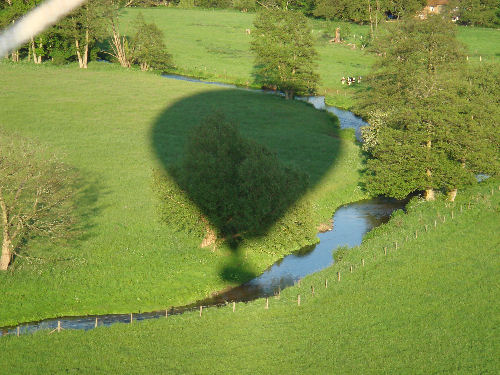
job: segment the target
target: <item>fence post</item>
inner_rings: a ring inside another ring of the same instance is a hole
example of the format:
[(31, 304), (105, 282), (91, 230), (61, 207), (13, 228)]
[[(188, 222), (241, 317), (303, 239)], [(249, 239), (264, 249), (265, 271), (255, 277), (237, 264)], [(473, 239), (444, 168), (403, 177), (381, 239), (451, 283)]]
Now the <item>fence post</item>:
[(21, 327), (17, 326), (17, 337), (21, 336), (20, 335), (20, 328)]
[(399, 242), (395, 241), (395, 249), (398, 250), (398, 243)]
[(130, 313), (130, 324), (134, 323), (133, 322), (133, 315), (134, 314)]
[(328, 286), (328, 281), (329, 280), (325, 279), (325, 288), (329, 287)]
[(314, 286), (311, 285), (311, 295), (314, 296)]
[(299, 307), (301, 302), (300, 294), (299, 294), (297, 298), (297, 303)]
[(235, 311), (235, 302), (233, 301), (232, 306), (232, 310), (234, 314)]
[(384, 254), (386, 257), (387, 253), (387, 247), (384, 247)]
[(200, 304), (199, 312), (199, 316), (202, 317), (203, 306), (201, 305)]
[(416, 229), (415, 233), (415, 237), (417, 240), (418, 236), (418, 232)]
[(95, 328), (99, 327), (98, 326), (98, 319), (96, 316), (95, 323), (94, 329)]
[(270, 298), (266, 297), (266, 302), (265, 309), (269, 309), (269, 299)]
[(338, 271), (337, 274), (338, 281), (340, 281), (341, 278), (340, 271)]
[(362, 260), (362, 265), (364, 268), (365, 263), (365, 261), (363, 258)]

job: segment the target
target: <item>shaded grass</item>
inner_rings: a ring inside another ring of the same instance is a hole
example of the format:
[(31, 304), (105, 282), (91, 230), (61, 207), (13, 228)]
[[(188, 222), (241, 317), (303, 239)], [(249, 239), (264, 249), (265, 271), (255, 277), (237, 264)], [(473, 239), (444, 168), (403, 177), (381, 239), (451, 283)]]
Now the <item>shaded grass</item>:
[[(205, 102), (203, 107), (185, 111), (176, 110), (176, 104), (188, 98), (202, 95), (218, 98), (228, 90), (223, 88), (163, 79), (156, 75), (124, 70), (115, 65), (94, 63), (85, 71), (72, 66), (60, 68), (42, 65), (0, 63), (0, 126), (3, 131), (14, 132), (42, 143), (94, 181), (90, 202), (96, 211), (88, 213), (89, 227), (84, 240), (65, 246), (56, 246), (48, 242), (31, 242), (27, 249), (31, 255), (49, 259), (68, 258), (65, 262), (46, 261), (40, 262), (18, 258), (11, 271), (0, 274), (0, 326), (58, 316), (137, 311), (150, 311), (197, 300), (227, 286), (220, 272), (230, 261), (230, 250), (222, 245), (215, 253), (199, 247), (199, 239), (159, 224), (155, 209), (157, 203), (151, 189), (152, 169), (163, 166), (151, 144), (151, 132), (158, 118), (165, 113), (176, 118), (180, 134), (211, 109), (221, 109), (241, 125), (241, 132), (273, 149), (286, 164), (289, 149), (294, 149), (294, 157), (303, 160), (302, 167), (319, 182), (306, 195), (313, 199), (317, 223), (329, 218), (337, 206), (366, 196), (357, 187), (361, 165), (359, 151), (351, 131), (338, 131), (336, 119), (301, 102), (288, 102), (280, 98), (241, 91), (231, 91), (230, 105), (214, 100)], [(296, 244), (282, 244), (275, 249), (264, 238), (242, 249), (245, 256), (243, 268), (257, 274), (284, 254), (298, 249)], [(317, 163), (310, 159), (309, 149), (297, 147), (293, 140), (284, 141), (291, 128), (298, 139), (308, 138), (312, 146), (327, 151), (335, 149), (341, 150), (337, 160), (328, 168), (314, 168)], [(84, 199), (80, 208), (85, 211)]]
[[(71, 330), (49, 336), (45, 330), (31, 336), (2, 337), (0, 347), (7, 358), (0, 362), (0, 371), (8, 373), (185, 373), (196, 374), (235, 373), (242, 374), (271, 373), (275, 374), (330, 373), (366, 374), (377, 373), (406, 373), (419, 374), (442, 373), (467, 374), (476, 373), (493, 374), (499, 371), (498, 349), (498, 301), (499, 239), (497, 234), (500, 229), (499, 218), (500, 191), (497, 180), (484, 183), (460, 194), (454, 204), (438, 201), (434, 203), (411, 202), (407, 215), (399, 212), (386, 224), (372, 232), (360, 247), (347, 251), (340, 263), (302, 280), (301, 287), (296, 286), (283, 291), (279, 300), (271, 298), (269, 311), (264, 309), (265, 300), (237, 304), (235, 314), (230, 307), (206, 309), (201, 319), (195, 312), (131, 325), (119, 324), (86, 332)], [(310, 294), (310, 285), (315, 285), (315, 297)], [(296, 297), (301, 293), (301, 307), (297, 306)], [(336, 282), (337, 272), (341, 272), (341, 282)], [(328, 289), (323, 288), (325, 279), (329, 280)], [(387, 257), (382, 250), (386, 245), (389, 251)], [(395, 241), (400, 241), (396, 251)]]
[[(253, 82), (252, 73), (254, 58), (250, 48), (251, 35), (247, 35), (245, 31), (253, 28), (254, 13), (243, 13), (231, 10), (178, 9), (174, 8), (138, 9), (127, 8), (121, 15), (121, 27), (124, 33), (130, 33), (132, 22), (140, 11), (148, 21), (154, 21), (164, 33), (169, 51), (173, 56), (178, 73), (196, 77), (224, 82), (235, 83), (242, 86), (252, 86)], [(329, 27), (327, 21), (311, 20), (313, 32), (319, 57), (318, 62), (318, 72), (321, 78), (319, 94), (326, 95), (328, 104), (344, 108), (353, 107), (358, 87), (341, 85), (342, 76), (366, 76), (377, 56), (358, 48), (369, 35), (369, 26), (352, 24), (341, 22), (333, 22), (334, 27)], [(480, 54), (485, 61), (497, 59), (500, 54), (500, 30), (459, 26), (459, 40), (465, 43), (471, 55), (471, 60), (478, 61)], [(345, 42), (358, 45), (356, 49), (346, 45), (338, 45), (329, 43), (330, 38), (324, 35), (337, 26), (341, 27), (341, 32), (347, 28), (351, 31)]]

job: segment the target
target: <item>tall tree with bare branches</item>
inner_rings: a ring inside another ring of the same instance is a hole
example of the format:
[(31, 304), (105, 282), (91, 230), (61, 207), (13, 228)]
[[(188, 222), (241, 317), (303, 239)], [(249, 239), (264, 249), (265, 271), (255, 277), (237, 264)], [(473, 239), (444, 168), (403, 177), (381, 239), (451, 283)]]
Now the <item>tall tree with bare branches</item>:
[(8, 267), (22, 242), (38, 236), (42, 236), (54, 239), (69, 236), (73, 233), (71, 229), (76, 220), (73, 211), (73, 200), (75, 193), (76, 172), (45, 150), (25, 140), (0, 134), (0, 224), (2, 236), (2, 248), (0, 260), (0, 271), (5, 271)]

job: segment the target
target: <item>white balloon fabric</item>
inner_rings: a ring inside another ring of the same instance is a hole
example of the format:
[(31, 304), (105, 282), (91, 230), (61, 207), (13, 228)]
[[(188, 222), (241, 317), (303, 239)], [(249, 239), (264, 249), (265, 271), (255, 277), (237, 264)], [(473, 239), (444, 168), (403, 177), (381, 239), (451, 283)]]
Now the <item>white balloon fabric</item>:
[(0, 34), (0, 58), (4, 56), (11, 51), (25, 43), (38, 34), (55, 23), (60, 19), (85, 2), (87, 0), (48, 0), (37, 7), (17, 21)]

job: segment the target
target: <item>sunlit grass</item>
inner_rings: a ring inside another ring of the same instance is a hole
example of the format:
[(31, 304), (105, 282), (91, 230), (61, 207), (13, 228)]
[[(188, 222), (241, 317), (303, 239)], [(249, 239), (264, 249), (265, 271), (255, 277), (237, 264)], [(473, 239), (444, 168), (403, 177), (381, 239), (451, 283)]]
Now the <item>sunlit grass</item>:
[[(251, 34), (247, 34), (246, 30), (253, 28), (254, 13), (243, 13), (232, 10), (221, 10), (158, 8), (139, 9), (135, 8), (128, 8), (122, 12), (120, 25), (124, 34), (131, 33), (132, 22), (138, 13), (142, 13), (148, 22), (154, 21), (164, 33), (168, 50), (172, 54), (178, 73), (223, 82), (235, 83), (242, 86), (253, 85), (253, 72), (254, 57), (250, 49)], [(329, 104), (344, 108), (351, 108), (355, 101), (357, 85), (351, 86), (341, 85), (342, 76), (366, 76), (377, 56), (360, 47), (369, 35), (369, 26), (334, 21), (330, 27), (324, 20), (311, 20), (318, 55), (318, 72), (321, 78), (319, 94), (326, 95)], [(458, 35), (460, 40), (465, 43), (471, 55), (471, 61), (479, 61), (480, 54), (485, 61), (497, 60), (500, 53), (500, 30), (460, 26)], [(341, 45), (330, 43), (328, 35), (337, 25), (342, 31), (349, 30), (346, 43)], [(357, 44), (356, 48), (346, 44)]]
[[(327, 220), (337, 206), (366, 196), (357, 188), (360, 165), (359, 147), (355, 145), (351, 131), (337, 131), (335, 119), (326, 113), (317, 111), (305, 103), (286, 101), (282, 98), (164, 79), (157, 75), (127, 70), (108, 64), (92, 64), (87, 72), (74, 66), (59, 68), (48, 65), (0, 64), (0, 128), (40, 142), (62, 156), (65, 161), (78, 169), (88, 182), (88, 193), (81, 205), (93, 209), (86, 221), (85, 238), (56, 248), (52, 243), (30, 242), (23, 253), (49, 260), (41, 262), (33, 259), (17, 258), (12, 270), (0, 275), (0, 325), (56, 316), (153, 310), (194, 301), (227, 286), (219, 272), (230, 259), (228, 247), (222, 246), (215, 252), (199, 247), (201, 240), (159, 224), (155, 209), (157, 203), (151, 189), (152, 169), (162, 166), (152, 145), (151, 133), (159, 117), (165, 115), (176, 119), (178, 133), (183, 134), (212, 110), (219, 109), (240, 124), (242, 133), (274, 150), (286, 164), (295, 159), (318, 183), (307, 193), (314, 199), (316, 222)], [(284, 243), (277, 251), (270, 251), (273, 244), (264, 238), (242, 250), (250, 249), (245, 264), (254, 272), (260, 272), (284, 254), (297, 249), (296, 245)], [(311, 159), (310, 150), (324, 150), (326, 160), (330, 151), (340, 150), (340, 154), (330, 168)], [(200, 98), (192, 108), (178, 111), (179, 102)], [(310, 139), (308, 148), (297, 147)], [(215, 98), (226, 95), (222, 103)]]
[[(201, 318), (197, 312), (133, 324), (120, 324), (88, 331), (66, 331), (49, 335), (46, 330), (30, 336), (0, 338), (0, 347), (6, 356), (0, 363), (0, 373), (168, 373), (217, 374), (221, 373), (324, 374), (338, 373), (349, 374), (409, 373), (413, 374), (448, 373), (458, 374), (497, 373), (500, 364), (498, 357), (498, 271), (500, 263), (498, 233), (500, 229), (498, 179), (459, 194), (454, 204), (439, 200), (435, 203), (411, 202), (408, 214), (397, 213), (389, 223), (372, 232), (361, 246), (348, 251), (340, 263), (302, 280), (301, 285), (283, 290), (280, 300), (271, 298), (268, 311), (262, 299), (247, 304), (238, 303), (233, 314), (231, 306), (207, 309)], [(311, 286), (315, 286), (315, 296), (311, 296)], [(300, 293), (301, 305), (297, 307), (297, 297)], [(337, 272), (341, 272), (341, 280), (337, 282)]]

